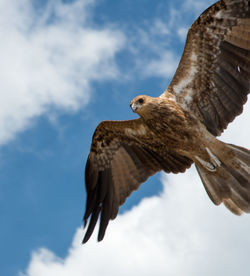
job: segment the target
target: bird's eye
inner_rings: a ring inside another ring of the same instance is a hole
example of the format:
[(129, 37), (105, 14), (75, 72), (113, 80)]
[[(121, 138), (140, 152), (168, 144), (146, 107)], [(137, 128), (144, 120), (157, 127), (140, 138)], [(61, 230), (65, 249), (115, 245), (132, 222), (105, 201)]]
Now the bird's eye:
[(144, 103), (144, 99), (142, 98), (141, 97), (138, 101), (139, 104), (143, 104)]

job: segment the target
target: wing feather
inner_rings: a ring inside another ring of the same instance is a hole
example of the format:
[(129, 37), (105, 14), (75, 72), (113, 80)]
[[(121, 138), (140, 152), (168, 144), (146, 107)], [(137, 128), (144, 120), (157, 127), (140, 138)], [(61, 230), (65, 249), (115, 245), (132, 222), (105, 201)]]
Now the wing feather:
[(171, 93), (175, 95), (177, 101), (185, 110), (190, 111), (198, 117), (205, 125), (210, 132), (215, 135), (220, 135), (230, 122), (238, 115), (242, 112), (244, 103), (247, 101), (247, 96), (250, 91), (250, 0), (226, 1), (219, 1), (206, 10), (194, 23), (189, 30), (186, 43), (182, 57), (179, 65), (171, 83), (162, 96)]
[[(86, 210), (84, 216), (84, 225), (88, 227), (84, 238), (83, 243), (87, 242), (93, 232), (99, 217), (100, 221), (98, 237), (98, 241), (102, 240), (105, 234), (106, 229), (110, 219), (114, 219), (117, 215), (119, 208), (125, 201), (132, 191), (137, 190), (141, 184), (150, 176), (161, 170), (177, 173), (182, 172), (192, 164), (192, 160), (167, 150), (163, 151), (158, 151), (159, 145), (154, 140), (154, 136), (146, 126), (144, 126), (142, 119), (128, 121), (103, 121), (97, 128), (94, 134), (90, 152), (85, 169), (85, 180), (87, 195)], [(143, 134), (140, 130), (142, 126), (147, 130)]]

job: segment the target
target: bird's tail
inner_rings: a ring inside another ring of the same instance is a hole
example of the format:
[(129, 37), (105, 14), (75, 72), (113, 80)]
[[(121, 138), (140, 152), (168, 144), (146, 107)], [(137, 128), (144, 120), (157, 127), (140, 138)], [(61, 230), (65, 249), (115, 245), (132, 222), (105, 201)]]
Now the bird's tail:
[(213, 169), (206, 168), (201, 162), (196, 162), (196, 167), (201, 179), (208, 194), (212, 201), (218, 206), (222, 201), (226, 207), (232, 212), (237, 215), (244, 213), (242, 212), (250, 213), (250, 150), (237, 146), (223, 143), (224, 145), (224, 151), (210, 153), (215, 157), (217, 161)]

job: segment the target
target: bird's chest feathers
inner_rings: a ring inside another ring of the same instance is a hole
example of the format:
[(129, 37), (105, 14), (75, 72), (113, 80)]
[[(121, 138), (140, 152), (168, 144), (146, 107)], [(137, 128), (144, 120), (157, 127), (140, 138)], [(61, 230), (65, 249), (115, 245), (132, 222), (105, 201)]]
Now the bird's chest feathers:
[(189, 118), (187, 118), (183, 111), (179, 108), (164, 108), (154, 112), (154, 117), (145, 121), (148, 127), (161, 142), (171, 147), (180, 147), (180, 145), (187, 146), (186, 144), (193, 140), (191, 136), (192, 131), (190, 131), (195, 123)]
[(180, 128), (186, 127), (187, 122), (187, 118), (186, 118), (184, 113), (181, 108), (177, 105), (171, 105), (167, 104), (169, 105), (162, 105), (155, 107), (150, 118), (146, 118), (145, 122), (153, 132), (155, 130), (158, 134), (159, 130), (161, 133), (168, 132), (172, 129), (177, 130)]

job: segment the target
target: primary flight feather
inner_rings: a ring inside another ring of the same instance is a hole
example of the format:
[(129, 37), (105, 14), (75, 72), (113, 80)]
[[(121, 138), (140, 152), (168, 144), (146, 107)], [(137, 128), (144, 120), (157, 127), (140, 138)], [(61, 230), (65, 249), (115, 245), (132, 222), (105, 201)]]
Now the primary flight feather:
[(183, 54), (176, 72), (169, 86), (163, 94), (157, 98), (146, 96), (138, 96), (130, 102), (131, 109), (141, 117), (137, 119), (126, 121), (104, 121), (99, 124), (95, 131), (85, 170), (85, 180), (87, 195), (86, 211), (84, 217), (84, 222), (87, 227), (83, 243), (87, 242), (93, 231), (100, 216), (100, 221), (98, 241), (103, 239), (109, 220), (116, 217), (120, 205), (124, 203), (127, 197), (152, 175), (159, 171), (163, 170), (168, 173), (176, 173), (183, 172), (194, 163), (204, 186), (211, 200), (217, 205), (223, 202), (226, 207), (235, 214), (239, 215), (243, 212), (250, 213), (250, 151), (241, 147), (224, 143), (216, 139), (233, 119), (242, 112), (244, 104), (250, 91), (250, 0), (220, 0), (203, 12), (193, 24), (189, 30)]

